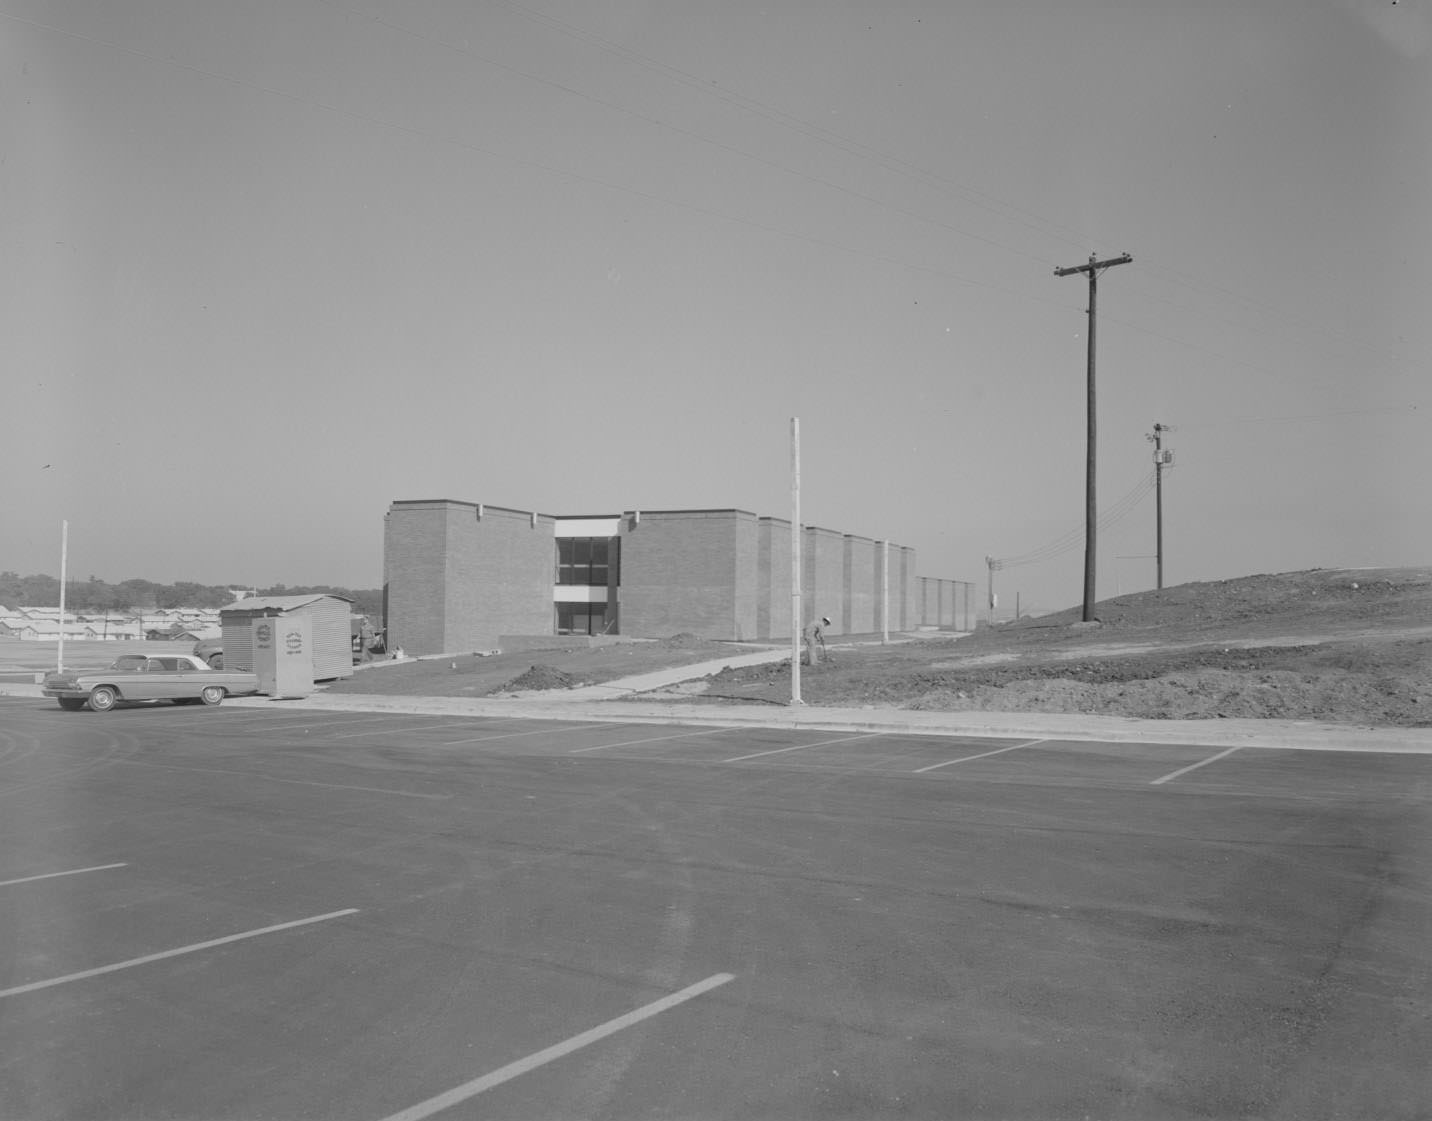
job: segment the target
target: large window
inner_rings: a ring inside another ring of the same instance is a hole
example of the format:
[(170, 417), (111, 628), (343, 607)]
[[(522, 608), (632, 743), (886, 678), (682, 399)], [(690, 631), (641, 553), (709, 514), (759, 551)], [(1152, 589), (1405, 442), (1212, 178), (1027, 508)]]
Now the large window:
[(619, 538), (595, 537), (557, 537), (557, 584), (607, 587), (614, 577), (619, 554)]
[(558, 602), (556, 606), (558, 634), (598, 635), (607, 633), (607, 603), (572, 603)]

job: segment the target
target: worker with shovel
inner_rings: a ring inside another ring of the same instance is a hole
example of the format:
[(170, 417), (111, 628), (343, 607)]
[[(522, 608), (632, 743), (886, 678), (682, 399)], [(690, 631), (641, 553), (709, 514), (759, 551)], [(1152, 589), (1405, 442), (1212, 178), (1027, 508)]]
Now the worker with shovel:
[(804, 642), (807, 650), (807, 662), (813, 666), (818, 664), (822, 657), (826, 655), (826, 646), (823, 633), (825, 627), (831, 625), (831, 620), (827, 617), (822, 617), (806, 625), (803, 631)]

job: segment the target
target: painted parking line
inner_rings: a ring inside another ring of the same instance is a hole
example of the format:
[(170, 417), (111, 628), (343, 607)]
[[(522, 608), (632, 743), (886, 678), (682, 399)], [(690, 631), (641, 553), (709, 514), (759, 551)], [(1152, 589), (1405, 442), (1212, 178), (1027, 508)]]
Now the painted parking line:
[(116, 764), (180, 771), (229, 775), (286, 784), (355, 791), (429, 800), (446, 800), (451, 798), (451, 794), (434, 794), (393, 789), (285, 778), (251, 771), (157, 763), (132, 759), (120, 759), (111, 761)]
[(358, 913), (358, 909), (352, 908), (274, 925), (169, 950), (58, 977), (1, 990), (0, 998), (10, 997), (97, 976), (260, 936)]
[(727, 763), (734, 763), (774, 755), (864, 739), (876, 738), (887, 733), (868, 733), (859, 735), (843, 737), (759, 752), (723, 760), (720, 762)]
[(493, 735), (474, 736), (452, 741), (441, 741), (434, 746), (452, 746), (471, 743), (481, 743), (496, 740), (509, 739), (540, 735), (549, 735), (553, 736), (584, 731), (608, 728), (618, 728), (630, 726), (626, 724), (609, 724), (604, 722), (573, 725), (557, 728), (546, 726), (519, 732), (506, 732)]
[(732, 729), (721, 727), (704, 729), (696, 732), (691, 732), (674, 735), (665, 735), (625, 741), (616, 743), (596, 745), (570, 751), (569, 754), (577, 754), (652, 743), (662, 743), (687, 738), (712, 735), (730, 731)]
[(438, 720), (436, 724), (421, 725), (401, 724), (397, 727), (386, 727), (349, 733), (341, 733), (325, 736), (325, 740), (341, 740), (399, 733), (404, 734), (421, 733), (440, 730), (451, 725), (451, 718), (432, 717), (428, 720)]
[(1044, 743), (1051, 742), (1047, 739), (1037, 739), (978, 754), (957, 758), (917, 769), (913, 773), (920, 774), (968, 761), (975, 760)]
[(492, 1088), (652, 1017), (734, 980), (734, 974), (718, 973), (704, 980), (572, 1037), (567, 1040), (522, 1058), (434, 1097), (391, 1115), (383, 1121), (418, 1121), (467, 1100)]
[(1187, 773), (1223, 758), (1240, 749), (1236, 746), (1227, 749), (1201, 761), (1172, 772), (1152, 781), (1149, 785), (1157, 785), (1165, 783)]
[(128, 863), (114, 863), (100, 866), (96, 866), (42, 874), (4, 881), (0, 881), (0, 887), (9, 886), (53, 878), (69, 876), (98, 871), (126, 867)]

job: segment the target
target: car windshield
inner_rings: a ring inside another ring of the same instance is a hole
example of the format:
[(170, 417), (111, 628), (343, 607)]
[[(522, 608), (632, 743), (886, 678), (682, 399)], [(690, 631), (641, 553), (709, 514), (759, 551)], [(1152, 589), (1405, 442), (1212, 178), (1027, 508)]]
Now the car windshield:
[(147, 659), (144, 655), (126, 655), (118, 658), (113, 662), (110, 668), (117, 670), (142, 670), (145, 666)]

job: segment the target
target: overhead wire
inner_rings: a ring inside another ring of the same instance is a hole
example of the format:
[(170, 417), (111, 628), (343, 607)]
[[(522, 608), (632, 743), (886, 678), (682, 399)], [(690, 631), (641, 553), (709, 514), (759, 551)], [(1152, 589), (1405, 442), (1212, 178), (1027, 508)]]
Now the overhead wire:
[[(1052, 559), (1083, 545), (1086, 531), (1085, 527), (1079, 526), (1037, 548), (1025, 553), (1003, 558), (992, 558), (996, 569), (1022, 567)], [(1121, 521), (1136, 509), (1155, 485), (1156, 471), (1151, 471), (1096, 518), (1096, 529), (1101, 530), (1109, 528)]]

